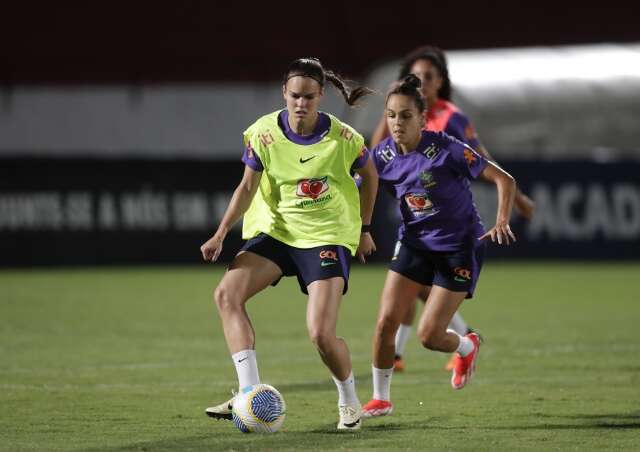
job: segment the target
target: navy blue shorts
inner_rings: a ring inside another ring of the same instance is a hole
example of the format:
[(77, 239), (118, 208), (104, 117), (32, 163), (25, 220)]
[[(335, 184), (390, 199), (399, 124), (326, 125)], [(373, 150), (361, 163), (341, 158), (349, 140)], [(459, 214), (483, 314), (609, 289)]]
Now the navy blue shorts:
[(483, 262), (485, 245), (481, 244), (475, 247), (455, 252), (434, 252), (418, 249), (398, 240), (389, 268), (394, 271), (420, 284), (428, 286), (436, 285), (457, 292), (467, 292), (466, 298), (472, 298), (475, 287), (477, 283)]
[[(308, 295), (307, 286), (315, 281), (338, 277), (342, 277), (344, 281), (343, 295), (347, 292), (351, 258), (351, 253), (346, 247), (338, 245), (326, 245), (310, 248), (298, 248), (290, 246), (273, 238), (266, 234), (262, 233), (246, 242), (241, 250), (254, 253), (272, 261), (282, 270), (283, 276), (296, 276), (302, 292)], [(280, 278), (271, 285), (277, 285)]]

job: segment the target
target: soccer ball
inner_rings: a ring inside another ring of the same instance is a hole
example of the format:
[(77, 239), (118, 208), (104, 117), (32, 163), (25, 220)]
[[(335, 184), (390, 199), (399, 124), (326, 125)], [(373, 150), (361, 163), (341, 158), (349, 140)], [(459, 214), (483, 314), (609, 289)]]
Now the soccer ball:
[(279, 430), (283, 423), (285, 418), (286, 408), (285, 402), (281, 394), (272, 386), (265, 384), (257, 384), (248, 387), (234, 397), (233, 404), (232, 415), (235, 426), (243, 433), (274, 433)]

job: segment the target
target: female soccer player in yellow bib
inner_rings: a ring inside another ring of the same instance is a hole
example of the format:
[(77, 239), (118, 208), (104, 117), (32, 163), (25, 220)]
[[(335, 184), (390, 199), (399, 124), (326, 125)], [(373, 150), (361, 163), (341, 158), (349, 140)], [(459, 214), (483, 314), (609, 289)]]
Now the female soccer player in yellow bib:
[[(317, 59), (304, 58), (291, 62), (283, 78), (283, 93), (286, 109), (263, 116), (244, 132), (244, 175), (234, 193), (217, 232), (200, 248), (205, 261), (215, 261), (221, 252), (223, 240), (233, 224), (243, 216), (243, 238), (249, 239), (232, 262), (216, 289), (214, 297), (222, 322), (226, 341), (236, 368), (240, 391), (260, 382), (255, 351), (255, 334), (245, 308), (248, 299), (268, 286), (276, 284), (282, 276), (297, 276), (302, 291), (308, 295), (307, 326), (309, 336), (332, 374), (339, 392), (339, 429), (354, 430), (360, 428), (361, 406), (356, 394), (349, 351), (344, 340), (336, 336), (336, 322), (342, 296), (347, 290), (351, 256), (355, 254), (362, 261), (376, 249), (369, 230), (378, 183), (377, 174), (360, 134), (333, 116), (318, 110), (326, 81), (332, 82), (341, 92), (349, 106), (371, 91), (362, 87), (350, 91), (340, 77), (324, 68)], [(230, 419), (233, 399), (205, 411), (210, 417)], [(353, 169), (363, 178), (360, 193), (350, 173)]]

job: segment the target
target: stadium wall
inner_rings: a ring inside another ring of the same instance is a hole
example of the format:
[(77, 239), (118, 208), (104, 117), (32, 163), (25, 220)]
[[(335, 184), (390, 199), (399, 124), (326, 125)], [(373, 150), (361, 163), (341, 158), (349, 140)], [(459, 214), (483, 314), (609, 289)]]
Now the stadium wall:
[[(192, 263), (200, 262), (199, 247), (213, 232), (224, 212), (233, 189), (241, 177), (243, 165), (238, 161), (59, 158), (5, 158), (0, 160), (0, 266), (100, 265), (105, 264)], [(638, 259), (640, 253), (640, 162), (597, 163), (586, 161), (539, 162), (535, 161), (512, 161), (503, 164), (517, 179), (522, 189), (531, 195), (537, 205), (536, 215), (530, 224), (516, 217), (512, 223), (520, 241), (509, 247), (489, 246), (489, 256), (508, 259)], [(374, 218), (374, 236), (379, 250), (374, 260), (387, 260), (394, 249), (398, 218), (396, 202), (381, 191)], [(487, 226), (491, 226), (495, 217), (496, 196), (494, 188), (477, 182), (474, 187), (476, 203)], [(227, 262), (241, 245), (240, 231), (238, 226), (229, 236), (220, 260)]]

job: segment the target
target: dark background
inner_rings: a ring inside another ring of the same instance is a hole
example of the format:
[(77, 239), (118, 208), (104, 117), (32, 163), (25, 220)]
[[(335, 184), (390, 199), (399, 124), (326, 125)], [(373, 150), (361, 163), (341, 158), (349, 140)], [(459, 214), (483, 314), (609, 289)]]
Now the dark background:
[(584, 2), (428, 2), (423, 0), (394, 2), (242, 2), (194, 1), (154, 2), (145, 1), (113, 2), (3, 2), (0, 23), (0, 83), (65, 83), (225, 81), (257, 81), (278, 79), (287, 62), (302, 55), (319, 57), (326, 66), (352, 77), (364, 75), (374, 64), (403, 54), (420, 44), (433, 43), (447, 50), (459, 49), (638, 41), (640, 36), (637, 22), (640, 12), (637, 2), (599, 2), (593, 7)]
[[(379, 63), (398, 58), (418, 45), (435, 44), (446, 50), (638, 42), (640, 7), (631, 2), (609, 2), (591, 7), (582, 2), (443, 2), (409, 1), (389, 3), (341, 2), (249, 2), (177, 1), (169, 3), (141, 1), (119, 2), (23, 2), (5, 2), (0, 9), (0, 94), (7, 119), (13, 114), (12, 87), (19, 87), (70, 90), (128, 84), (133, 87), (175, 83), (177, 87), (200, 82), (212, 87), (227, 82), (246, 82), (250, 87), (278, 80), (289, 61), (302, 56), (318, 56), (326, 66), (350, 77), (363, 79)], [(98, 227), (98, 199), (106, 192), (118, 203), (129, 193), (156, 192), (166, 198), (171, 219), (171, 197), (178, 192), (201, 194), (211, 200), (220, 195), (227, 196), (237, 183), (242, 167), (238, 159), (202, 161), (127, 157), (93, 159), (81, 153), (74, 158), (13, 158), (8, 150), (0, 158), (0, 195), (4, 195), (5, 224), (0, 226), (0, 266), (113, 264), (117, 263), (199, 263), (198, 247), (215, 229), (218, 218), (210, 214), (210, 224), (184, 231), (170, 221), (164, 226), (128, 228), (122, 221), (109, 230)], [(526, 193), (540, 183), (553, 196), (552, 223), (561, 231), (556, 238), (548, 234), (528, 239), (524, 222), (518, 219), (513, 224), (522, 241), (512, 248), (491, 247), (492, 258), (637, 259), (640, 254), (638, 237), (606, 236), (604, 227), (575, 238), (568, 233), (575, 222), (582, 229), (594, 212), (587, 195), (594, 186), (605, 193), (600, 211), (612, 212), (632, 226), (640, 224), (640, 189), (637, 185), (638, 162), (603, 164), (596, 162), (513, 162), (503, 161)], [(379, 250), (377, 259), (388, 259), (397, 235), (388, 202), (376, 206), (375, 235)], [(34, 199), (42, 193), (60, 198), (63, 226), (47, 228), (30, 227), (30, 215), (41, 214)], [(64, 205), (68, 195), (75, 193), (88, 194), (92, 227), (74, 228), (67, 217), (72, 209)], [(635, 197), (623, 208), (615, 210), (615, 188), (620, 182), (631, 186)], [(237, 229), (227, 240), (222, 260), (229, 260), (241, 244)], [(579, 186), (579, 197), (563, 207), (561, 189), (572, 182)], [(23, 202), (20, 217), (8, 215), (19, 210), (12, 202)]]

